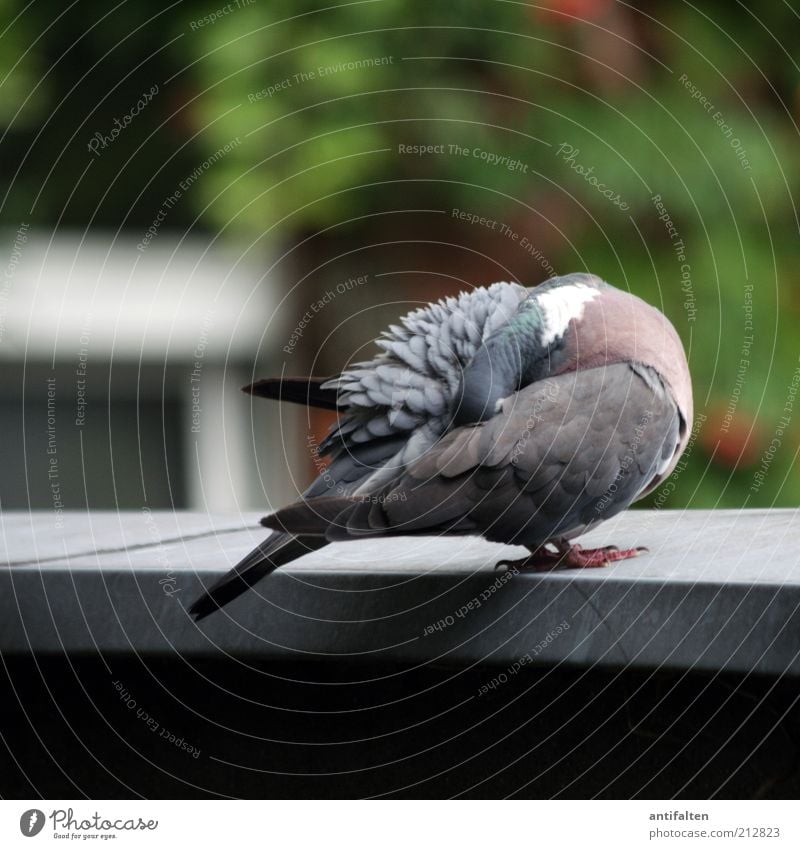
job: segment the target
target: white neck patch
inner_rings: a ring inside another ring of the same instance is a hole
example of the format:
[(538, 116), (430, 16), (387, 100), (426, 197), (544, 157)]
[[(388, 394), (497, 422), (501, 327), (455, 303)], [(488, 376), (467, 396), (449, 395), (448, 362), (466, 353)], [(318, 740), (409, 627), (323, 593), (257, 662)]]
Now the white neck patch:
[(592, 300), (600, 294), (599, 290), (594, 287), (578, 283), (553, 288), (535, 296), (542, 310), (544, 322), (542, 344), (549, 345), (565, 333), (569, 323), (572, 319), (578, 320), (582, 317), (586, 303)]

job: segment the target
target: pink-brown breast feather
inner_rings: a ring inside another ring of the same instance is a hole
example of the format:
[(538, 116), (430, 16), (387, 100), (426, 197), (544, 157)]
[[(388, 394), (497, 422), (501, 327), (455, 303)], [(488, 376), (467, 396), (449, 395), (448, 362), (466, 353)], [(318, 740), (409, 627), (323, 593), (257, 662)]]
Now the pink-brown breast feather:
[(602, 289), (600, 295), (586, 304), (581, 319), (571, 323), (566, 342), (567, 370), (592, 368), (619, 362), (639, 362), (656, 370), (669, 388), (686, 425), (681, 430), (681, 440), (670, 471), (687, 444), (693, 421), (693, 405), (691, 380), (683, 345), (673, 325), (659, 310), (632, 294), (611, 287)]

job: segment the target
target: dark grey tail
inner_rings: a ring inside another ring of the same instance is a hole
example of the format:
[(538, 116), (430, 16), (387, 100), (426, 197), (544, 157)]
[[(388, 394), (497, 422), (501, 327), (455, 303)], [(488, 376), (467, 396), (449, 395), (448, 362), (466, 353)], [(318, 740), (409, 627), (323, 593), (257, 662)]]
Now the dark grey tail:
[(309, 377), (301, 377), (268, 378), (259, 380), (242, 388), (244, 392), (261, 397), (300, 404), (307, 406), (333, 410), (339, 409), (337, 389), (323, 389), (322, 387), (330, 378)]
[(241, 560), (234, 568), (214, 584), (198, 599), (189, 608), (189, 614), (199, 621), (230, 602), (276, 569), (310, 552), (326, 546), (327, 542), (323, 537), (295, 536), (289, 533), (280, 532), (274, 533)]

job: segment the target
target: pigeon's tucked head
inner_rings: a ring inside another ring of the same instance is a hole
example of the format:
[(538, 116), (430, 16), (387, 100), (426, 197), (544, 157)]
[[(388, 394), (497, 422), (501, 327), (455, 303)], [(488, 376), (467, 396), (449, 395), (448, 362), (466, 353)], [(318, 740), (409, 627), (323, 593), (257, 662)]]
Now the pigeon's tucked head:
[(632, 293), (621, 290), (590, 274), (571, 274), (553, 280), (531, 290), (530, 300), (536, 301), (544, 330), (540, 337), (548, 346), (558, 372), (586, 369), (621, 362), (642, 364), (656, 371), (673, 397), (686, 427), (691, 428), (693, 409), (690, 373), (682, 343), (672, 324), (661, 311)]
[(673, 394), (682, 416), (690, 423), (693, 415), (690, 376), (682, 344), (673, 326), (662, 312), (637, 296), (616, 288), (593, 274), (575, 273), (556, 278), (528, 290), (537, 329), (534, 335), (541, 352), (546, 350), (550, 374), (596, 367), (619, 362), (640, 363), (655, 370)]
[(640, 363), (656, 371), (675, 400), (680, 413), (683, 439), (691, 426), (693, 412), (690, 377), (682, 344), (673, 326), (659, 310), (632, 294), (618, 289), (592, 274), (576, 273), (554, 278), (528, 290), (529, 294), (512, 318), (485, 342), (464, 373), (454, 421), (460, 425), (493, 417), (500, 401), (522, 387), (539, 380), (565, 373), (619, 363)]

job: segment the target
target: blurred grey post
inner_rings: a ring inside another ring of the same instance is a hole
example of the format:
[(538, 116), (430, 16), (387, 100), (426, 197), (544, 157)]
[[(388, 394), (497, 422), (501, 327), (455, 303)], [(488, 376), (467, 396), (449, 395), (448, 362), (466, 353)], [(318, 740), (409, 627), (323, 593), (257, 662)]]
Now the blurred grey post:
[(273, 273), (265, 277), (264, 251), (238, 252), (207, 237), (179, 238), (165, 231), (146, 244), (105, 231), (46, 233), (29, 228), (22, 244), (14, 229), (3, 233), (4, 254), (14, 245), (13, 264), (9, 264), (3, 291), (0, 345), (0, 421), (8, 451), (0, 492), (3, 509), (52, 509), (57, 520), (61, 510), (85, 509), (186, 508), (220, 511), (240, 511), (284, 503), (294, 496), (284, 454), (299, 450), (294, 427), (282, 427), (277, 405), (255, 403), (240, 390), (255, 375), (278, 369), (281, 332), (275, 308), (285, 288)]

